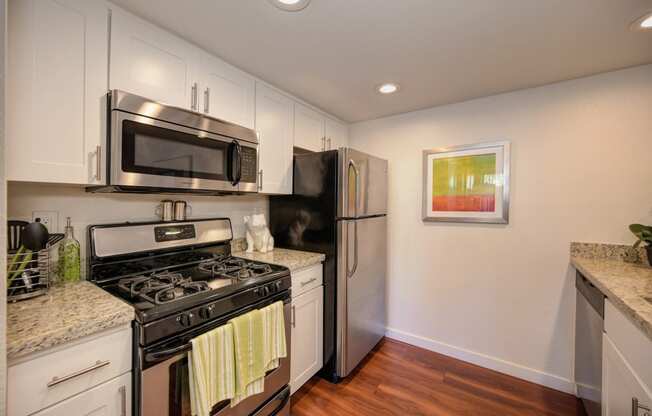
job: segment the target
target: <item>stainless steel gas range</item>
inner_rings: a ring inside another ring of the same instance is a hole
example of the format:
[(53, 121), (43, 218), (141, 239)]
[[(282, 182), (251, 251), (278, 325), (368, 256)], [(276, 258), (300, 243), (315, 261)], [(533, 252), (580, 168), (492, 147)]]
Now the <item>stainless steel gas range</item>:
[[(191, 416), (187, 351), (191, 348), (190, 339), (219, 326), (236, 316), (281, 300), (285, 303), (284, 310), (287, 346), (290, 346), (290, 292), (291, 282), (289, 270), (284, 267), (241, 259), (231, 256), (230, 244), (232, 233), (230, 219), (207, 219), (170, 223), (127, 223), (90, 226), (89, 231), (89, 278), (101, 287), (132, 305), (137, 313), (134, 323), (134, 416)], [(289, 415), (290, 352), (287, 357), (281, 360), (279, 367), (266, 374), (264, 392), (246, 399), (233, 408), (227, 400), (215, 405), (211, 415), (245, 416)]]

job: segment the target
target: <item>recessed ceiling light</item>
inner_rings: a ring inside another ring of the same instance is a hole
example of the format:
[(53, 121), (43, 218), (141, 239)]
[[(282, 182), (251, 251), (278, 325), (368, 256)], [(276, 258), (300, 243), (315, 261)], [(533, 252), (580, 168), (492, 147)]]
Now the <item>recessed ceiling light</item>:
[(379, 86), (377, 87), (379, 93), (384, 94), (391, 94), (396, 92), (399, 90), (399, 86), (397, 84), (391, 83), (386, 83)]
[(652, 30), (652, 13), (648, 13), (635, 21), (632, 25), (632, 29), (635, 30)]
[(278, 8), (285, 11), (299, 11), (307, 7), (311, 0), (268, 0)]

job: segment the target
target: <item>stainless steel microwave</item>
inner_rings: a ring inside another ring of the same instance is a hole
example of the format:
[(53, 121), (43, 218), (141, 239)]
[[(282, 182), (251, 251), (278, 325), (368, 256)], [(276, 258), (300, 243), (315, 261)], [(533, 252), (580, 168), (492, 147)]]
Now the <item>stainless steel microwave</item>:
[(184, 109), (163, 104), (119, 90), (111, 90), (107, 97), (108, 114), (107, 155), (106, 164), (107, 186), (89, 188), (90, 191), (103, 192), (182, 193), (200, 193), (211, 194), (256, 192), (258, 188), (258, 139), (255, 131), (241, 126)]

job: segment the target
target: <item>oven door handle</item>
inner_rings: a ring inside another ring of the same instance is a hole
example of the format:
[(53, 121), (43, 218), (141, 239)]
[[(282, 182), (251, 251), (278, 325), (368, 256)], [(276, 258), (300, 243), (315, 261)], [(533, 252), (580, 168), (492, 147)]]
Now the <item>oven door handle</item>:
[(170, 358), (178, 354), (192, 350), (192, 345), (189, 343), (177, 347), (164, 350), (147, 353), (145, 355), (145, 361), (148, 363), (153, 363), (165, 360), (165, 359)]
[[(289, 388), (286, 388), (281, 395), (276, 397), (276, 399), (280, 399), (281, 401), (277, 407), (270, 413), (265, 413), (265, 415), (270, 416), (275, 416), (277, 415), (284, 409), (288, 402), (290, 398), (290, 392)], [(266, 409), (263, 409), (253, 415), (256, 416), (264, 414), (262, 412)]]

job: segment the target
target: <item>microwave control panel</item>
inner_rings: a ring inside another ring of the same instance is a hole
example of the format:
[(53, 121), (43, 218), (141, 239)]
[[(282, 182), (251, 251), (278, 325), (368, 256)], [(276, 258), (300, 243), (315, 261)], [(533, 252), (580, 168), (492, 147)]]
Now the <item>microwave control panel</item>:
[(256, 183), (257, 179), (257, 149), (243, 146), (241, 149), (242, 153), (242, 173), (241, 182)]

